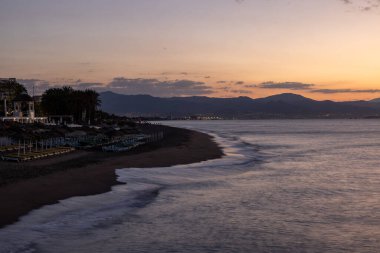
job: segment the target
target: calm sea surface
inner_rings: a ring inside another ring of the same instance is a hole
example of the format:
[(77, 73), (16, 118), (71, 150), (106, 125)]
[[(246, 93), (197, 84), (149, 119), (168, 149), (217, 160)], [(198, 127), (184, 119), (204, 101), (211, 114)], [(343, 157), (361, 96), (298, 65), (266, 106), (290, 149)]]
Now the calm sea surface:
[(24, 217), (20, 222), (0, 230), (0, 252), (193, 252), (380, 252), (380, 120), (265, 120), (259, 121), (190, 121), (164, 122), (170, 125), (200, 130), (212, 134), (223, 147), (227, 156), (221, 159), (190, 165), (167, 168), (141, 169), (118, 169), (119, 180), (129, 184), (114, 187), (112, 192), (88, 197), (77, 197), (65, 200), (58, 204), (44, 207)]

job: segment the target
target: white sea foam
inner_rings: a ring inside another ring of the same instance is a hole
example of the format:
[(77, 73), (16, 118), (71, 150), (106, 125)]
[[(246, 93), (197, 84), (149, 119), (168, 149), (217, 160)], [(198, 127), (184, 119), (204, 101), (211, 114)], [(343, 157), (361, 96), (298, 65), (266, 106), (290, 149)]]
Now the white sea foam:
[(54, 249), (54, 252), (68, 252), (60, 247), (64, 244), (79, 242), (78, 238), (84, 237), (94, 239), (93, 234), (103, 230), (108, 227), (125, 222), (129, 215), (133, 215), (135, 209), (148, 205), (159, 194), (160, 190), (174, 186), (189, 187), (193, 185), (201, 186), (203, 184), (208, 185), (218, 177), (223, 177), (235, 171), (229, 171), (232, 165), (248, 161), (250, 158), (243, 155), (241, 151), (242, 147), (237, 147), (237, 141), (229, 140), (213, 134), (214, 138), (223, 149), (226, 156), (220, 159), (185, 165), (181, 165), (163, 168), (132, 168), (116, 170), (117, 180), (127, 184), (114, 186), (111, 192), (92, 196), (69, 198), (61, 201), (57, 204), (49, 205), (33, 211), (14, 224), (6, 227), (0, 231), (0, 252), (33, 252), (46, 251), (46, 249)]
[(357, 121), (284, 120), (274, 121), (173, 122), (169, 124), (187, 127), (214, 134), (227, 155), (221, 159), (165, 168), (134, 168), (117, 170), (118, 180), (127, 184), (113, 187), (111, 192), (94, 196), (69, 198), (55, 205), (47, 206), (34, 211), (15, 224), (0, 230), (0, 252), (216, 252), (339, 252), (376, 252), (380, 247), (380, 199), (379, 195), (380, 175), (379, 163), (380, 143), (380, 124), (376, 121)]

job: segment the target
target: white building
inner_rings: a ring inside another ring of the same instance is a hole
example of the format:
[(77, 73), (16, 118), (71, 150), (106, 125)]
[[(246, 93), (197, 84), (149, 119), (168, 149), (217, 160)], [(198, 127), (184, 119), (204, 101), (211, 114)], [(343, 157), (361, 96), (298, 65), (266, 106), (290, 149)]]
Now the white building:
[[(13, 99), (13, 115), (10, 117), (7, 108), (7, 103), (6, 101), (9, 94), (3, 91), (0, 95), (0, 99), (4, 101), (4, 117), (1, 117), (0, 120), (5, 121), (14, 121), (22, 123), (29, 123), (38, 122), (47, 123), (47, 117), (35, 117), (35, 110), (34, 99), (25, 92), (18, 95)], [(4, 82), (8, 81), (8, 83), (16, 83), (16, 79), (12, 78), (8, 80), (3, 79), (0, 81)]]

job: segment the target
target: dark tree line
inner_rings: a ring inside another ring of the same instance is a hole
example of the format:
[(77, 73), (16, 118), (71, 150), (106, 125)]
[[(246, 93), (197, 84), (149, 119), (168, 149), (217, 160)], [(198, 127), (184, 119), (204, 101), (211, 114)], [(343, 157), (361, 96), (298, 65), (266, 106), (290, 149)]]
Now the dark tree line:
[(48, 115), (71, 115), (74, 117), (74, 121), (78, 123), (92, 123), (94, 122), (97, 109), (101, 102), (99, 98), (99, 95), (96, 91), (87, 89), (83, 91), (81, 90), (75, 90), (70, 87), (66, 86), (62, 88), (54, 88), (46, 90), (42, 96), (41, 106), (44, 113)]

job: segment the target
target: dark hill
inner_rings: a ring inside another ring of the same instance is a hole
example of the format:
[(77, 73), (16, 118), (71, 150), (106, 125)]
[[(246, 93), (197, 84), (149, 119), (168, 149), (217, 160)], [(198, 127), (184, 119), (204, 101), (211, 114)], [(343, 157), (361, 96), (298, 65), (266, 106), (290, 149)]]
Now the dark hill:
[(373, 99), (368, 102), (375, 103), (380, 103), (380, 98), (375, 98), (377, 99)]
[(148, 95), (124, 95), (111, 92), (104, 92), (99, 95), (102, 101), (102, 109), (107, 112), (121, 115), (138, 116), (158, 116), (163, 117), (170, 116), (179, 117), (195, 115), (210, 115), (228, 118), (242, 118), (246, 119), (253, 118), (324, 118), (328, 117), (337, 118), (355, 118), (376, 117), (380, 116), (380, 108), (379, 104), (364, 101), (350, 102), (318, 101), (307, 98), (297, 94), (285, 93), (264, 98), (254, 99), (247, 97), (226, 98), (194, 97), (183, 97), (161, 98)]

